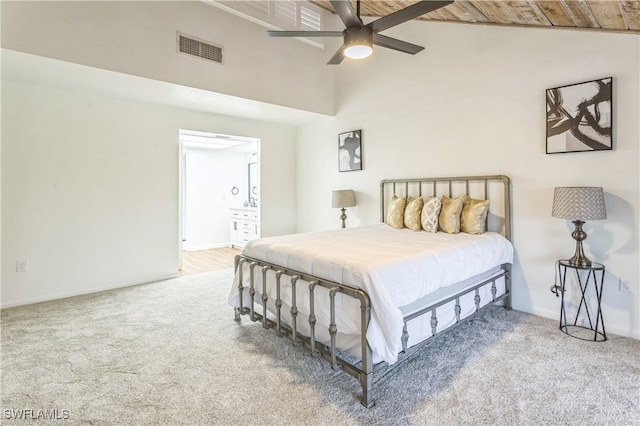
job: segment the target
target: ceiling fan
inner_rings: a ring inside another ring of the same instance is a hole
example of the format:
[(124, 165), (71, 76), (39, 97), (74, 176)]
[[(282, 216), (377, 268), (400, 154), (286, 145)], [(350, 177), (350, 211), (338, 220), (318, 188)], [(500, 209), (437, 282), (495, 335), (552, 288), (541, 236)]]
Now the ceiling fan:
[(344, 43), (327, 63), (331, 65), (339, 64), (346, 57), (354, 59), (361, 59), (369, 56), (372, 52), (372, 44), (411, 54), (416, 54), (425, 48), (420, 46), (379, 34), (379, 32), (413, 19), (452, 3), (454, 0), (442, 1), (422, 0), (412, 5), (371, 22), (365, 25), (360, 18), (360, 0), (357, 0), (357, 11), (354, 10), (349, 0), (330, 0), (331, 4), (346, 27), (344, 31), (268, 31), (269, 35), (273, 37), (343, 37)]

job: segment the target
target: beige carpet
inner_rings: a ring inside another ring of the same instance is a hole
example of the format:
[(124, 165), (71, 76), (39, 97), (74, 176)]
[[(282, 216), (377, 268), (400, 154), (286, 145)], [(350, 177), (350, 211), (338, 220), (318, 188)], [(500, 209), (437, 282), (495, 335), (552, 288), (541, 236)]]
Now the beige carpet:
[[(378, 405), (366, 410), (358, 401), (360, 389), (356, 381), (344, 373), (332, 371), (326, 362), (316, 359), (245, 318), (241, 324), (234, 323), (232, 309), (225, 304), (231, 280), (230, 269), (80, 297), (2, 310), (2, 424), (181, 425), (260, 425), (265, 424), (414, 425), (531, 425), (640, 424), (640, 341), (611, 335), (606, 343), (584, 342), (562, 334), (555, 321), (494, 307), (476, 319), (439, 338), (373, 386)], [(36, 419), (40, 416), (55, 415), (59, 420)]]

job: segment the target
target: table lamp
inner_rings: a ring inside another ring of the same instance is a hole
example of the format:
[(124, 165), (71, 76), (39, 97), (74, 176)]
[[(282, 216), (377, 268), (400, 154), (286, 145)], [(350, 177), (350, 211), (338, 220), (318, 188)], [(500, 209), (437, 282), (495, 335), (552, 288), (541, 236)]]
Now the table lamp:
[(349, 189), (350, 190), (336, 190), (332, 191), (332, 208), (341, 208), (342, 213), (340, 217), (342, 221), (342, 228), (345, 228), (345, 221), (347, 217), (345, 212), (347, 207), (355, 207), (355, 195), (353, 190)]
[(572, 220), (575, 228), (571, 235), (576, 241), (576, 250), (574, 256), (568, 260), (571, 265), (581, 267), (587, 267), (591, 266), (591, 261), (584, 255), (582, 242), (587, 238), (587, 234), (582, 230), (582, 226), (585, 220), (602, 220), (607, 218), (603, 188), (601, 187), (555, 187), (552, 211), (552, 217)]

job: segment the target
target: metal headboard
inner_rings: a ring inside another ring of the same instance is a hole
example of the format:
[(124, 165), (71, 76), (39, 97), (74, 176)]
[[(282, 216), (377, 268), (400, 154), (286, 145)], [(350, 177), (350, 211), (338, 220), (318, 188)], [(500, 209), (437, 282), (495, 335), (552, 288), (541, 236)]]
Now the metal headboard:
[(490, 200), (489, 215), (487, 222), (487, 229), (502, 233), (507, 239), (511, 241), (511, 181), (506, 175), (493, 175), (491, 176), (477, 176), (430, 178), (392, 179), (382, 180), (380, 184), (381, 204), (381, 222), (385, 221), (386, 206), (391, 195), (420, 197), (435, 196), (442, 196), (455, 197), (467, 194), (472, 198)]

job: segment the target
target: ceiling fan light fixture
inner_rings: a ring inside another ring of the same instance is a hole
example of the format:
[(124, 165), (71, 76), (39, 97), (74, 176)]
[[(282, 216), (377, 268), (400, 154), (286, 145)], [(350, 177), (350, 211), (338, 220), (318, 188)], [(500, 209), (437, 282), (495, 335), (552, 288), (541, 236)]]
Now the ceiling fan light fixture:
[(373, 37), (373, 33), (371, 29), (364, 27), (352, 28), (347, 28), (344, 33), (344, 47), (343, 54), (347, 57), (353, 59), (362, 59), (372, 55)]
[(345, 48), (344, 53), (346, 57), (353, 59), (362, 59), (367, 57), (372, 54), (372, 49), (371, 45), (369, 45), (362, 43), (364, 44), (354, 44)]

